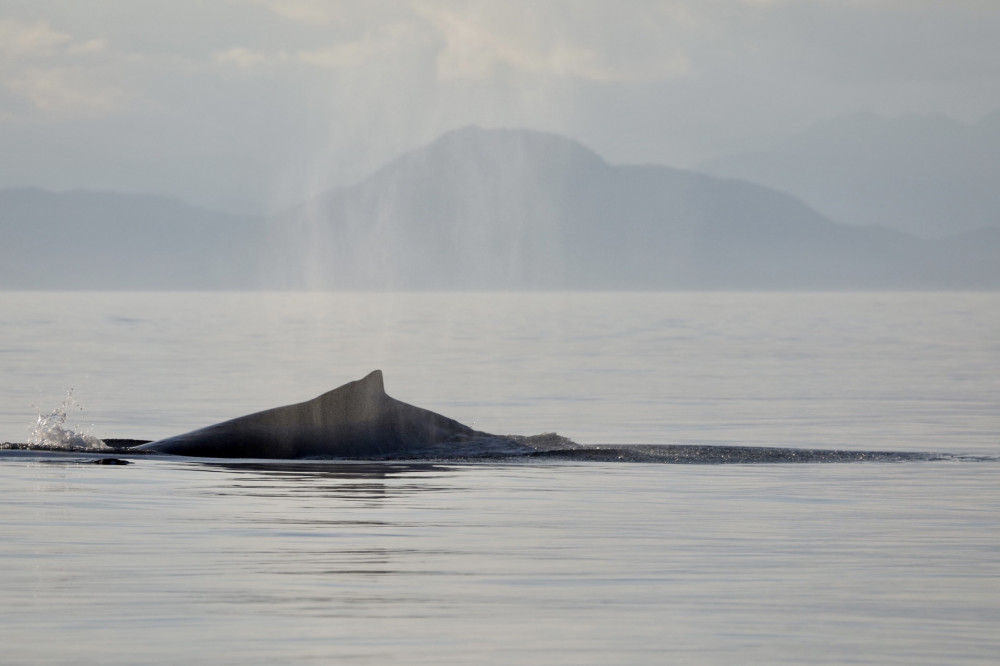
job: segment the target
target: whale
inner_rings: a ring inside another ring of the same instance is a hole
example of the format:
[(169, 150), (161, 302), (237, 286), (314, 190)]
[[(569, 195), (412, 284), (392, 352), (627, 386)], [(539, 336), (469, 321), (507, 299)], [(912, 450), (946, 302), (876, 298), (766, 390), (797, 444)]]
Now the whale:
[(345, 458), (379, 456), (465, 444), (478, 441), (503, 442), (505, 437), (479, 431), (440, 414), (394, 399), (385, 393), (382, 370), (375, 370), (359, 380), (353, 381), (305, 402), (268, 409), (134, 447), (134, 451), (196, 457), (294, 459), (329, 457)]
[[(535, 435), (497, 435), (475, 429), (437, 413), (395, 399), (385, 394), (383, 374), (377, 369), (359, 380), (353, 381), (305, 402), (264, 410), (160, 440), (102, 439), (100, 448), (59, 445), (0, 443), (0, 452), (37, 449), (102, 454), (162, 454), (200, 458), (228, 459), (224, 464), (244, 464), (236, 459), (361, 460), (373, 461), (542, 459), (551, 461), (672, 463), (677, 464), (875, 462), (932, 460), (999, 461), (994, 457), (943, 454), (930, 452), (814, 449), (733, 445), (669, 444), (599, 444), (583, 445), (552, 432)], [(123, 464), (120, 458), (104, 458), (100, 464)], [(258, 465), (289, 464), (263, 461)]]

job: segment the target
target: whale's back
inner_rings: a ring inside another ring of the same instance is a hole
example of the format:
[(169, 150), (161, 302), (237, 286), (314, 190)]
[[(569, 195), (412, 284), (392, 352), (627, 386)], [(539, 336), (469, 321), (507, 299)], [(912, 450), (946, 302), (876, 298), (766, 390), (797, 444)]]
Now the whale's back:
[(179, 455), (221, 457), (272, 458), (335, 457), (369, 456), (431, 446), (449, 441), (487, 435), (439, 414), (397, 400), (385, 394), (382, 372), (377, 369), (363, 378), (344, 385), (305, 402), (270, 409), (236, 418), (186, 433), (142, 445), (137, 449)]

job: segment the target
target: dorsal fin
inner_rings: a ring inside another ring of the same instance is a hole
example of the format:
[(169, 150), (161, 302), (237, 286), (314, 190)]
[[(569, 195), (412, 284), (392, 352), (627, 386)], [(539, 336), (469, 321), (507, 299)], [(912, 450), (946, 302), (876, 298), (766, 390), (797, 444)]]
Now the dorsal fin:
[(382, 370), (374, 370), (362, 378), (345, 384), (302, 404), (318, 401), (325, 403), (341, 401), (346, 399), (353, 400), (378, 400), (386, 396), (384, 389)]
[(384, 383), (382, 371), (379, 369), (373, 371), (361, 379), (356, 382), (358, 387), (369, 393), (384, 394)]

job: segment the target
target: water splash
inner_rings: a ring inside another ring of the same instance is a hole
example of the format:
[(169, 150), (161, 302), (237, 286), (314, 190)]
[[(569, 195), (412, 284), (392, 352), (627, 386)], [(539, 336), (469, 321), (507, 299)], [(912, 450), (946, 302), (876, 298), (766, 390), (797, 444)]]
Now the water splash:
[(37, 420), (30, 430), (28, 445), (34, 448), (42, 448), (66, 450), (94, 449), (101, 450), (108, 449), (102, 440), (90, 434), (77, 432), (67, 427), (66, 424), (69, 414), (74, 411), (82, 411), (82, 407), (75, 401), (72, 388), (59, 406), (45, 415), (36, 407)]

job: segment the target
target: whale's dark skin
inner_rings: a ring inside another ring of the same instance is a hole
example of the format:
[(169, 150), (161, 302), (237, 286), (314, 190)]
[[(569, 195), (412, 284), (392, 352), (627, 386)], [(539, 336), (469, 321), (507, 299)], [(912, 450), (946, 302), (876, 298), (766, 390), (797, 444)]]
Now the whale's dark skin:
[(423, 448), (452, 442), (463, 442), (496, 436), (476, 430), (439, 414), (397, 400), (385, 394), (381, 370), (376, 370), (361, 379), (344, 385), (306, 402), (261, 411), (179, 435), (141, 445), (132, 450), (187, 456), (231, 458), (295, 458), (373, 456)]

